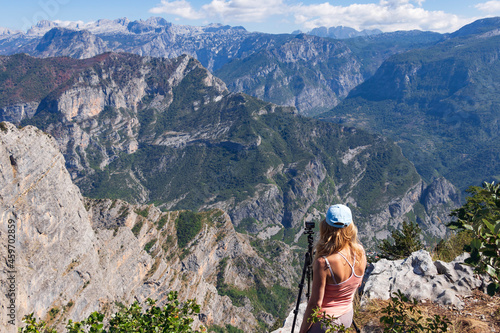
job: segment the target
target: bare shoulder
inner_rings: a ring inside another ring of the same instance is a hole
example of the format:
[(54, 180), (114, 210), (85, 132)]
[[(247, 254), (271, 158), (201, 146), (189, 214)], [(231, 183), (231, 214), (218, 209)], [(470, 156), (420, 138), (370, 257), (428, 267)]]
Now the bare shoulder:
[(315, 259), (314, 264), (316, 266), (317, 266), (321, 268), (322, 267), (326, 267), (326, 261), (324, 257), (319, 257)]
[(328, 260), (333, 264), (338, 262), (342, 262), (342, 258), (340, 254), (338, 253), (334, 253), (329, 256), (328, 255)]
[(324, 271), (328, 269), (328, 265), (324, 257), (319, 257), (317, 258), (316, 258), (313, 264), (314, 265), (314, 269), (318, 270), (319, 272)]

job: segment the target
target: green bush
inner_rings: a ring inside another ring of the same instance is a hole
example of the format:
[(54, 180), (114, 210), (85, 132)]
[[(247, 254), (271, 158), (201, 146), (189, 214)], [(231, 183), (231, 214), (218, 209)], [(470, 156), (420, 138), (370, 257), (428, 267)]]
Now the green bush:
[(161, 230), (168, 221), (169, 220), (169, 216), (168, 214), (163, 216), (159, 219), (159, 220), (156, 227), (159, 230)]
[(462, 254), (465, 250), (466, 245), (470, 244), (474, 236), (471, 230), (464, 230), (451, 236), (447, 239), (440, 240), (438, 244), (434, 247), (433, 259), (442, 261), (449, 262), (453, 260), (458, 256)]
[(384, 325), (384, 333), (409, 332), (419, 333), (422, 332), (434, 333), (447, 332), (450, 322), (447, 318), (436, 315), (433, 317), (424, 319), (421, 312), (417, 307), (418, 301), (414, 299), (412, 301), (399, 290), (391, 295), (390, 303), (382, 311), (385, 315), (380, 318), (380, 322)]
[[(164, 332), (197, 333), (206, 331), (204, 327), (199, 330), (195, 330), (191, 327), (195, 317), (200, 311), (199, 305), (193, 300), (189, 300), (182, 304), (178, 300), (178, 292), (172, 291), (167, 296), (167, 304), (163, 307), (155, 306), (155, 300), (147, 299), (148, 308), (144, 309), (135, 301), (130, 307), (122, 310), (112, 315), (106, 328), (104, 326), (104, 315), (95, 311), (87, 318), (79, 322), (68, 321), (66, 328), (66, 333), (129, 333), (133, 332), (150, 333)], [(57, 333), (57, 331), (51, 328), (47, 328), (47, 324), (43, 321), (37, 322), (32, 313), (22, 318), (26, 325), (18, 331), (21, 333)]]
[(131, 230), (136, 237), (138, 236), (141, 230), (143, 225), (143, 221), (142, 220), (138, 222), (133, 226), (133, 228)]
[(472, 232), (474, 236), (466, 249), (470, 253), (470, 257), (465, 262), (475, 268), (476, 272), (489, 275), (493, 280), (487, 288), (488, 294), (493, 295), (500, 292), (500, 184), (490, 183), (484, 182), (482, 188), (473, 186), (466, 191), (473, 195), (467, 198), (466, 203), (460, 208), (452, 212), (451, 216), (457, 219), (447, 226), (453, 230), (468, 230)]
[(153, 247), (157, 240), (156, 238), (152, 240), (145, 244), (144, 249), (147, 253), (150, 253), (151, 248)]
[(409, 222), (404, 221), (402, 227), (402, 231), (394, 230), (391, 234), (393, 242), (386, 239), (381, 242), (378, 246), (380, 251), (380, 258), (396, 259), (408, 257), (412, 253), (423, 248), (420, 238), (422, 232), (417, 223)]

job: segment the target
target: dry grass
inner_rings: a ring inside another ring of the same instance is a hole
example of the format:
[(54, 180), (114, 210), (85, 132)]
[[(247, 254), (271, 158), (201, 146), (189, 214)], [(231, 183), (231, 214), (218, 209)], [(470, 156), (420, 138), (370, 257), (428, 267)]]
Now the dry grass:
[[(448, 331), (452, 333), (469, 333), (500, 332), (500, 296), (491, 297), (479, 291), (474, 291), (471, 297), (462, 298), (465, 304), (464, 308), (460, 310), (450, 306), (441, 306), (431, 302), (419, 303), (418, 309), (422, 311), (422, 315), (424, 319), (435, 315), (446, 316), (451, 323)], [(362, 332), (384, 332), (380, 322), (380, 318), (384, 315), (381, 310), (389, 304), (389, 301), (377, 300), (372, 300), (361, 309), (358, 302), (356, 307), (354, 319), (359, 328), (362, 328)]]

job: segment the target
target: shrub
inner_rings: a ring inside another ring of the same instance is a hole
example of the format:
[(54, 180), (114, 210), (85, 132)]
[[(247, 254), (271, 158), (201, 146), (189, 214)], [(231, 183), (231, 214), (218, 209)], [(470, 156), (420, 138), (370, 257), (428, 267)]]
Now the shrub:
[(37, 322), (36, 318), (34, 318), (34, 314), (32, 313), (27, 315), (22, 319), (22, 321), (27, 324), (22, 328), (18, 331), (21, 333), (57, 333), (57, 331), (51, 328), (48, 328), (46, 322), (44, 321)]
[(134, 228), (130, 229), (137, 238), (141, 230), (143, 225), (143, 221), (142, 220), (138, 222), (132, 227)]
[(417, 307), (418, 301), (414, 299), (410, 300), (399, 290), (392, 295), (389, 304), (382, 311), (385, 315), (380, 318), (380, 322), (384, 325), (384, 333), (409, 332), (416, 332), (414, 333), (427, 332), (432, 333), (447, 332), (450, 322), (447, 318), (436, 315), (433, 317), (424, 319), (421, 312)]
[(195, 213), (190, 211), (185, 211), (180, 213), (176, 221), (177, 230), (178, 246), (181, 248), (185, 247), (201, 230), (202, 226), (202, 219), (201, 215)]
[(482, 188), (473, 186), (466, 191), (473, 195), (467, 198), (466, 203), (460, 208), (452, 212), (451, 216), (457, 219), (447, 226), (453, 230), (468, 230), (473, 232), (474, 236), (466, 249), (471, 255), (465, 262), (475, 268), (476, 272), (489, 274), (493, 281), (488, 285), (487, 292), (492, 296), (500, 292), (500, 184), (490, 183), (484, 182)]
[(445, 240), (440, 240), (439, 243), (435, 246), (433, 256), (433, 260), (439, 260), (449, 262), (453, 260), (464, 252), (466, 245), (470, 244), (474, 236), (471, 230), (464, 230), (453, 235)]
[(157, 240), (156, 238), (152, 240), (145, 244), (144, 249), (147, 253), (150, 253), (151, 248), (153, 247)]

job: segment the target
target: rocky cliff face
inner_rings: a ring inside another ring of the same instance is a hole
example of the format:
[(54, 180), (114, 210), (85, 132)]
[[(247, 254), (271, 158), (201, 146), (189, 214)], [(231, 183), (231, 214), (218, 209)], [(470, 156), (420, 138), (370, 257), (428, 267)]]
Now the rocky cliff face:
[(278, 104), (295, 106), (302, 114), (315, 114), (322, 110), (327, 110), (337, 105), (339, 101), (347, 96), (348, 92), (364, 80), (362, 61), (353, 53), (345, 43), (306, 35), (300, 35), (296, 37), (268, 45), (264, 49), (243, 59), (233, 61), (216, 72), (227, 84), (232, 91), (244, 92), (265, 100), (271, 101)]
[(439, 238), (445, 238), (448, 232), (446, 225), (450, 220), (449, 213), (460, 206), (460, 193), (450, 182), (442, 178), (440, 178), (428, 185), (421, 181), (413, 187), (404, 195), (403, 199), (396, 202), (389, 203), (387, 207), (368, 218), (374, 223), (365, 224), (359, 233), (366, 236), (375, 235), (377, 239), (384, 239), (391, 235), (390, 229), (394, 228), (398, 229), (401, 225), (403, 221), (415, 220), (427, 235)]
[[(221, 296), (215, 286), (221, 282), (240, 290), (252, 290), (259, 284), (271, 289), (275, 284), (288, 289), (297, 276), (291, 268), (295, 256), (285, 244), (273, 243), (274, 254), (281, 259), (273, 262), (271, 253), (261, 254), (250, 245), (250, 238), (235, 232), (229, 218), (223, 211), (213, 210), (202, 214), (202, 229), (183, 249), (178, 247), (176, 220), (180, 212), (163, 212), (153, 206), (134, 206), (120, 200), (92, 200), (83, 198), (64, 167), (64, 158), (57, 148), (55, 139), (31, 126), (19, 129), (8, 123), (2, 123), (0, 133), (0, 177), (2, 185), (0, 191), (0, 232), (2, 244), (6, 245), (1, 253), (1, 285), (2, 293), (1, 330), (6, 331), (19, 327), (23, 316), (31, 312), (57, 326), (63, 325), (69, 319), (80, 320), (96, 309), (109, 315), (118, 309), (117, 304), (128, 304), (135, 300), (143, 302), (149, 297), (162, 301), (170, 290), (178, 290), (181, 299), (196, 298), (203, 310), (198, 323), (223, 326), (228, 323), (251, 332), (263, 318), (267, 318), (267, 324), (272, 324), (275, 317), (246, 297), (237, 307), (228, 296)], [(7, 277), (15, 275), (15, 325), (8, 324), (9, 284)], [(14, 247), (15, 261), (8, 261), (9, 235), (15, 235)]]
[(105, 42), (100, 38), (87, 31), (77, 31), (58, 28), (52, 29), (43, 36), (35, 49), (33, 55), (40, 57), (67, 56), (79, 59), (89, 58), (108, 51)]

